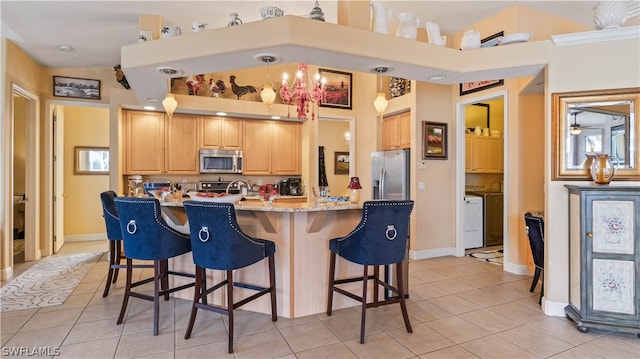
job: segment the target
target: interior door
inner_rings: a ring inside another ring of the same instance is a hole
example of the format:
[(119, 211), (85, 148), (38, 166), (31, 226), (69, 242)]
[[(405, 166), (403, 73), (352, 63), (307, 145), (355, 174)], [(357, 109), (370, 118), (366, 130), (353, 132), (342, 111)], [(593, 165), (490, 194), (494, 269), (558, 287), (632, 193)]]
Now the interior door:
[(53, 252), (57, 253), (64, 243), (64, 106), (54, 106), (52, 115), (53, 131), (53, 173), (52, 177), (53, 181), (53, 231)]

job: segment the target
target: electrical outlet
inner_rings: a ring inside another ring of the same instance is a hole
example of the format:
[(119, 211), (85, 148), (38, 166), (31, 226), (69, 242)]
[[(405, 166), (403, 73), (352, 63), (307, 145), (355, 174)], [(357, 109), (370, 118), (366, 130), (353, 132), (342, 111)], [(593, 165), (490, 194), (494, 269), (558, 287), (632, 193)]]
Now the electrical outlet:
[(426, 187), (425, 182), (419, 182), (418, 185), (418, 190), (422, 190), (421, 191), (425, 190)]
[(261, 186), (263, 184), (262, 179), (258, 179), (257, 182), (258, 186)]

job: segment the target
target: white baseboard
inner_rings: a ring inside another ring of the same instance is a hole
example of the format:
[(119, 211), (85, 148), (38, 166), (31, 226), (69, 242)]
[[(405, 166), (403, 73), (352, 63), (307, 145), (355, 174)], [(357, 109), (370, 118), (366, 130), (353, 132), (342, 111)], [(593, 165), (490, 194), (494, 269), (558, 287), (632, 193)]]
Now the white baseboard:
[(551, 316), (562, 317), (566, 316), (564, 309), (569, 303), (563, 302), (557, 302), (547, 301), (544, 296), (541, 304), (543, 312), (547, 315)]
[(506, 271), (513, 274), (522, 275), (531, 275), (527, 266), (525, 265), (519, 264), (508, 263), (504, 264), (504, 271)]
[(7, 280), (13, 276), (13, 269), (12, 267), (8, 267), (1, 270), (0, 275), (1, 279), (6, 281)]
[(86, 241), (100, 240), (104, 240), (108, 239), (106, 233), (92, 233), (88, 234), (67, 235), (66, 234), (64, 238), (65, 242), (77, 242)]

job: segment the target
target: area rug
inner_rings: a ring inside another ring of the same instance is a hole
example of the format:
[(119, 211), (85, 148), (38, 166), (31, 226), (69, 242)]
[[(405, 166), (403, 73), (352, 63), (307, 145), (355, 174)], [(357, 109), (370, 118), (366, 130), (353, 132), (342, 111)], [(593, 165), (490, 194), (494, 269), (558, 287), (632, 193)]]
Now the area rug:
[(501, 248), (499, 249), (485, 250), (469, 253), (466, 255), (472, 258), (485, 261), (497, 265), (503, 265), (503, 249)]
[(93, 267), (104, 252), (97, 252), (63, 255), (55, 255), (44, 258), (20, 275), (3, 286), (0, 291), (0, 312), (4, 312), (52, 306), (63, 304), (76, 287)]

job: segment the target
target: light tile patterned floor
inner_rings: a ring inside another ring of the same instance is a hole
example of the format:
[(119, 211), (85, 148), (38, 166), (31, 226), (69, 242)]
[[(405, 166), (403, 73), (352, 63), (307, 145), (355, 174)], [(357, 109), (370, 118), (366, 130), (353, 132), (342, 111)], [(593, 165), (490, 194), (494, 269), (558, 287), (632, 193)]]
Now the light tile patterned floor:
[[(122, 274), (108, 298), (101, 297), (107, 270), (107, 260), (101, 260), (78, 287), (65, 304), (60, 306), (4, 313), (1, 317), (1, 339), (4, 357), (6, 348), (60, 347), (60, 358), (386, 358), (640, 358), (640, 342), (635, 335), (597, 330), (581, 334), (568, 319), (543, 315), (537, 302), (539, 292), (529, 293), (531, 277), (513, 275), (502, 271), (501, 267), (469, 258), (444, 257), (410, 262), (410, 296), (408, 307), (414, 332), (410, 334), (405, 331), (398, 305), (367, 310), (366, 344), (359, 344), (359, 309), (353, 308), (337, 311), (330, 317), (323, 314), (294, 319), (280, 318), (274, 324), (267, 315), (241, 311), (236, 318), (235, 354), (227, 354), (227, 317), (200, 310), (192, 338), (183, 339), (190, 308), (190, 301), (175, 299), (161, 303), (160, 334), (155, 337), (151, 335), (152, 306), (150, 302), (133, 298), (124, 325), (115, 324), (121, 304), (124, 279)], [(80, 252), (107, 248), (107, 241), (66, 243), (62, 253)]]

